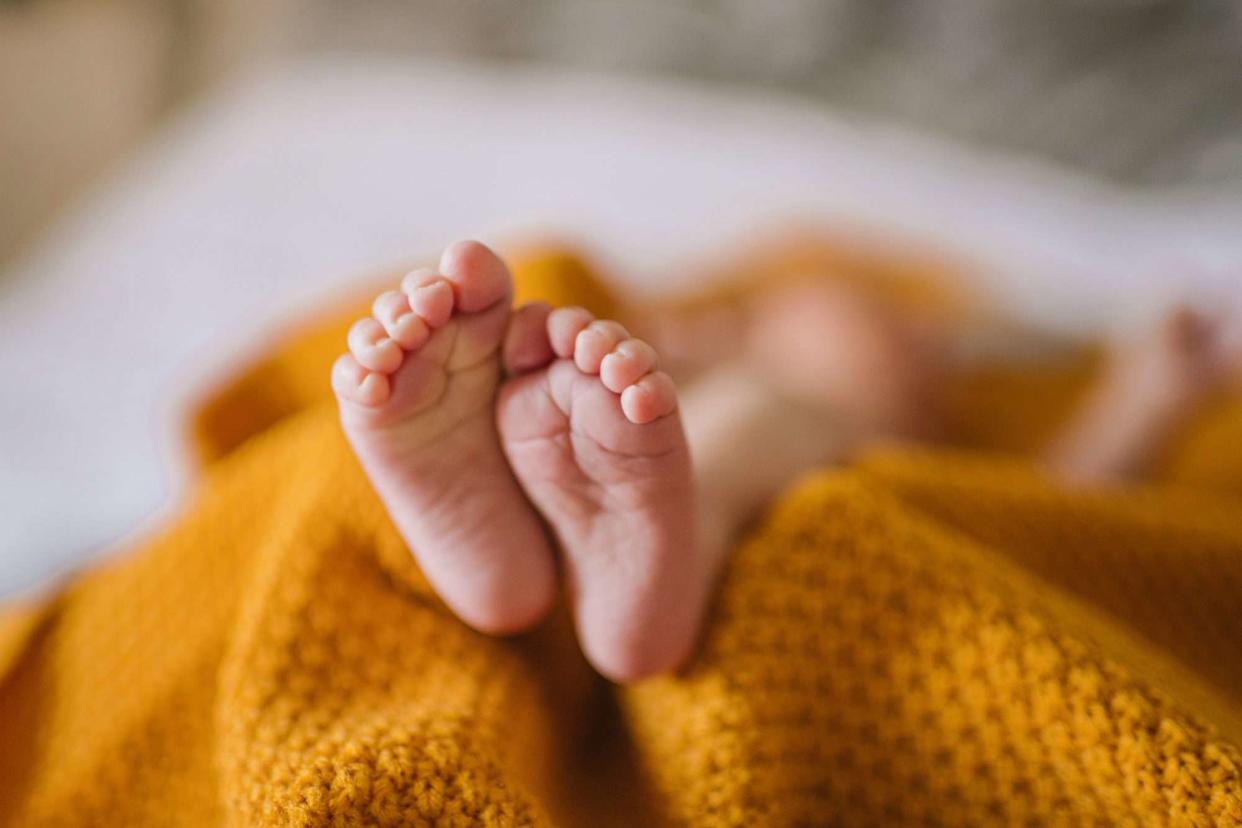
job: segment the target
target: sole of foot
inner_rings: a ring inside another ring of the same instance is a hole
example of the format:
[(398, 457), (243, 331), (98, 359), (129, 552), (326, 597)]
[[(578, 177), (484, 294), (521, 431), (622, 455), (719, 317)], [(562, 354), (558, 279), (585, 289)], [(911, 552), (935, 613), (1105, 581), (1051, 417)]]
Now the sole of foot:
[(502, 446), (517, 479), (550, 528), (559, 547), (580, 643), (586, 656), (603, 675), (617, 681), (630, 681), (677, 668), (693, 648), (711, 584), (711, 570), (697, 546), (695, 497), (690, 458), (671, 378), (658, 370), (656, 352), (615, 322), (594, 319), (585, 309), (529, 305), (515, 312), (504, 347), (504, 365), (511, 378), (501, 386), (496, 415)]
[(547, 534), (505, 459), (496, 429), (495, 408), (501, 373), (500, 354), (511, 318), (512, 279), (501, 259), (478, 242), (459, 242), (445, 250), (438, 271), (418, 270), (406, 275), (398, 289), (383, 293), (374, 301), (372, 316), (357, 321), (348, 336), (349, 352), (338, 359), (331, 375), (343, 429), (369, 479), (436, 592), (462, 620), (484, 633), (507, 634), (530, 628), (550, 610), (556, 595), (556, 564)]

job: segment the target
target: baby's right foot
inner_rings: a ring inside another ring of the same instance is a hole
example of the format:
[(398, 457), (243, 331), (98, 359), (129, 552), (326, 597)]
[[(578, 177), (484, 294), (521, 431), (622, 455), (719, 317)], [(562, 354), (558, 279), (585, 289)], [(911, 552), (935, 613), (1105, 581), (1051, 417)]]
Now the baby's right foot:
[(446, 249), (440, 264), (441, 275), (419, 270), (406, 276), (400, 291), (389, 291), (375, 300), (374, 315), (356, 323), (349, 335), (350, 351), (334, 365), (333, 380), (344, 431), (390, 516), (439, 595), (468, 624), (487, 633), (508, 633), (530, 627), (548, 611), (555, 597), (555, 563), (543, 527), (519, 487), (501, 451), (494, 418), (501, 343), (510, 319), (512, 284), (508, 269), (488, 248), (476, 242), (461, 242)]
[(615, 322), (596, 321), (582, 308), (549, 309), (531, 304), (515, 313), (505, 347), (505, 367), (516, 376), (503, 384), (496, 414), (504, 450), (526, 492), (559, 540), (580, 643), (595, 668), (614, 680), (629, 681), (672, 669), (684, 662), (696, 637), (719, 554), (707, 555), (696, 539), (697, 516), (689, 453), (670, 377), (656, 370), (656, 353)]

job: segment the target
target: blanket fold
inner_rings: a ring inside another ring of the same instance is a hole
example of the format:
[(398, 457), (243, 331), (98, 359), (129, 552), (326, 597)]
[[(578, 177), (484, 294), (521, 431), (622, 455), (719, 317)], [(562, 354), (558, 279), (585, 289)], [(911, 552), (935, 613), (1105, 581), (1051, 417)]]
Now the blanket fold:
[[(790, 487), (732, 555), (696, 658), (682, 674), (619, 689), (602, 683), (583, 662), (562, 612), (531, 634), (503, 641), (476, 634), (457, 622), (424, 581), (341, 436), (323, 378), (344, 334), (337, 321), (321, 324), (246, 370), (202, 408), (193, 428), (203, 479), (177, 519), (137, 547), (82, 575), (47, 601), (0, 614), (0, 825), (461, 825), (1242, 824), (1242, 508), (1227, 444), (1241, 422), (1218, 413), (1170, 461), (1170, 483), (1088, 492), (1061, 488), (1021, 459), (964, 450), (884, 448), (847, 469), (818, 473)], [(586, 276), (573, 259), (557, 253), (516, 268), (569, 292)]]

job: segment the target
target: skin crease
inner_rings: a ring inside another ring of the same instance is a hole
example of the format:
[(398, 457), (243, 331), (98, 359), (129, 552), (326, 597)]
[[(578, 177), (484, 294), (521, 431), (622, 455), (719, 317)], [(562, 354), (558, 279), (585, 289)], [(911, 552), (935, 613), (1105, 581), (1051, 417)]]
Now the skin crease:
[[(921, 339), (894, 314), (836, 286), (806, 286), (764, 297), (748, 327), (729, 331), (729, 351), (696, 372), (681, 400), (655, 349), (612, 320), (596, 320), (584, 309), (531, 304), (511, 311), (512, 281), (504, 262), (478, 242), (460, 242), (447, 248), (437, 270), (416, 270), (374, 300), (371, 316), (357, 321), (332, 372), (343, 428), (372, 483), (436, 591), (464, 622), (486, 633), (507, 634), (530, 628), (549, 611), (561, 586), (568, 591), (583, 652), (599, 672), (616, 681), (630, 681), (679, 668), (692, 652), (716, 575), (736, 532), (789, 480), (814, 467), (844, 461), (866, 441), (934, 435), (943, 342)], [(1066, 481), (1092, 483), (1138, 475), (1148, 467), (1169, 432), (1242, 365), (1224, 322), (1181, 309), (1115, 352), (1101, 382), (1042, 458)], [(696, 338), (691, 324), (676, 336)], [(653, 330), (679, 326), (666, 318)]]

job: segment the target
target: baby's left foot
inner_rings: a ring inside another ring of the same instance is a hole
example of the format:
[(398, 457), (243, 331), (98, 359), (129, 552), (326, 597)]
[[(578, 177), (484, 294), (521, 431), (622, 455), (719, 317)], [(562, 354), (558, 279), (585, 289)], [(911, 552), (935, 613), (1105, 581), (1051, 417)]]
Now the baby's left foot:
[(598, 671), (615, 680), (628, 681), (675, 668), (689, 655), (699, 627), (714, 568), (696, 544), (696, 516), (690, 458), (671, 379), (656, 369), (656, 353), (615, 322), (596, 321), (582, 308), (549, 309), (529, 304), (514, 315), (504, 348), (505, 369), (514, 377), (502, 384), (496, 413), (503, 448), (519, 481), (560, 542), (581, 646)]
[(555, 600), (555, 563), (541, 523), (519, 487), (501, 451), (494, 416), (502, 340), (510, 323), (512, 286), (509, 270), (491, 250), (476, 242), (458, 242), (447, 249), (440, 263), (441, 274), (418, 270), (406, 277), (401, 291), (388, 291), (376, 300), (373, 317), (360, 320), (350, 332), (350, 352), (339, 359), (332, 374), (344, 431), (365, 471), (433, 587), (460, 618), (485, 633), (508, 633), (526, 629), (540, 620)]

